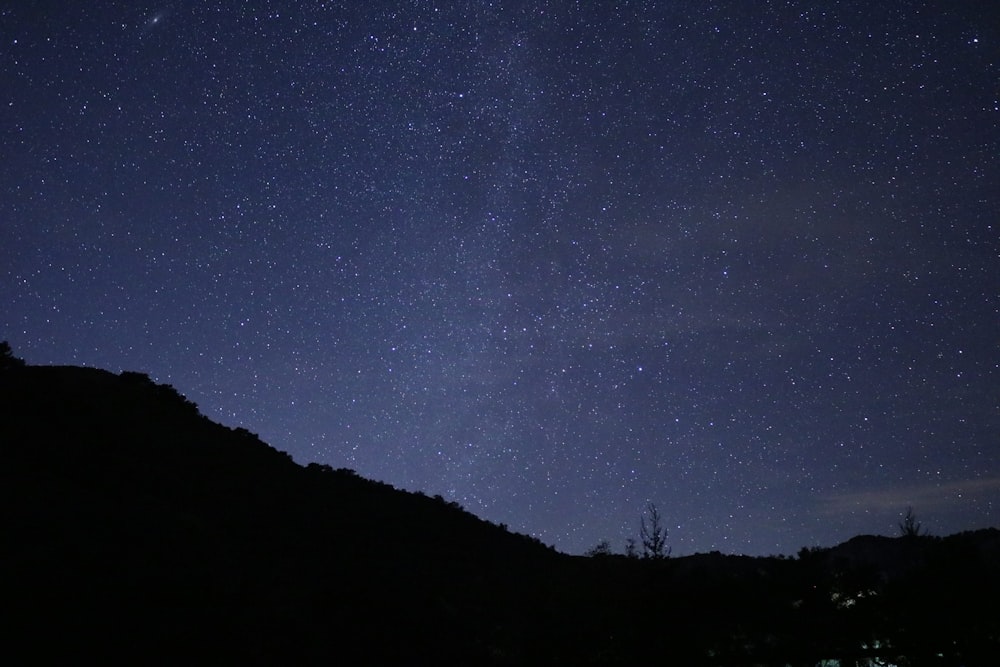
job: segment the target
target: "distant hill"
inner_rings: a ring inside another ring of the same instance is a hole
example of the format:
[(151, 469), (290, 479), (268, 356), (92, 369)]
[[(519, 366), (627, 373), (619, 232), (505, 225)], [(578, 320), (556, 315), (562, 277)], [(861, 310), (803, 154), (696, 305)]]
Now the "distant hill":
[(116, 374), (89, 368), (27, 366), (7, 361), (0, 365), (0, 482), (4, 529), (2, 595), (8, 615), (6, 652), (29, 656), (22, 664), (92, 661), (143, 664), (576, 665), (580, 664), (817, 665), (821, 659), (898, 661), (902, 664), (989, 665), (1000, 652), (1000, 615), (978, 612), (1000, 594), (1000, 531), (988, 530), (942, 538), (859, 537), (832, 549), (803, 550), (799, 558), (756, 558), (707, 554), (654, 561), (617, 556), (571, 557), (473, 516), (447, 500), (406, 492), (321, 465), (300, 466), (247, 431), (213, 424), (177, 391), (138, 373)]

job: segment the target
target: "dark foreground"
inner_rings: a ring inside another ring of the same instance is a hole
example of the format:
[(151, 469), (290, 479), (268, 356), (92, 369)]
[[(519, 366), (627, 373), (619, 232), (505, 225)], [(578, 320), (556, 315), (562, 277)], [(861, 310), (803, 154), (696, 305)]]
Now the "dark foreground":
[(5, 654), (27, 656), (20, 664), (107, 661), (138, 664), (289, 665), (790, 665), (811, 667), (836, 658), (842, 665), (995, 666), (1000, 646), (1000, 531), (990, 529), (945, 537), (859, 537), (832, 549), (803, 550), (797, 558), (756, 558), (710, 554), (663, 560), (564, 556), (529, 538), (481, 520), (440, 498), (408, 493), (324, 466), (301, 467), (248, 432), (211, 423), (171, 387), (153, 384), (145, 375), (65, 367), (27, 367), (11, 362), (0, 368), (0, 482), (4, 529), (2, 591), (6, 613)]

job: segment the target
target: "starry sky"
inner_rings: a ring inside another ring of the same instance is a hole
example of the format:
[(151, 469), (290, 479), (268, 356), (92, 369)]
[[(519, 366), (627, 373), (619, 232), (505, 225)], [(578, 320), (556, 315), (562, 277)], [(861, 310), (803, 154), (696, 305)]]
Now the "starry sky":
[(318, 462), (446, 499), (569, 553), (581, 553), (605, 538), (620, 552), (649, 501), (661, 510), (674, 553), (794, 554), (802, 546), (831, 546), (861, 532), (893, 535), (908, 504), (935, 535), (1000, 524), (1000, 10), (994, 2), (863, 1), (465, 2), (134, 2), (35, 2), (0, 3), (0, 334), (26, 362), (141, 371), (180, 390), (213, 420), (251, 430), (301, 463)]

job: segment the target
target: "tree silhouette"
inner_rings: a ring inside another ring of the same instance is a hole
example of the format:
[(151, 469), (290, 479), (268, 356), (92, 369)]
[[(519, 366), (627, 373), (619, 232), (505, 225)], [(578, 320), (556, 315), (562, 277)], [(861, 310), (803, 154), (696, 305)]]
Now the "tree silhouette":
[(922, 530), (921, 525), (913, 511), (912, 506), (908, 506), (903, 518), (899, 524), (900, 535), (904, 537), (916, 537), (927, 534)]
[(23, 367), (26, 363), (14, 355), (10, 344), (6, 341), (2, 341), (0, 344), (0, 371), (7, 370), (13, 368)]
[(660, 559), (668, 557), (673, 550), (666, 545), (667, 530), (663, 527), (661, 517), (654, 503), (649, 503), (646, 510), (649, 515), (649, 522), (647, 523), (645, 515), (640, 517), (640, 539), (643, 546), (643, 558)]

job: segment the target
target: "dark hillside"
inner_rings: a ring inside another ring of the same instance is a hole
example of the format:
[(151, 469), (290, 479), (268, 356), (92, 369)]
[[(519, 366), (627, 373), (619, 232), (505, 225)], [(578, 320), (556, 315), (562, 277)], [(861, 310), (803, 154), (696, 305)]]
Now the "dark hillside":
[(487, 638), (473, 641), (469, 625), (503, 628), (513, 597), (514, 576), (521, 585), (561, 557), (539, 543), (480, 520), (452, 504), (361, 479), (349, 471), (313, 465), (303, 468), (243, 429), (232, 430), (209, 421), (172, 388), (154, 384), (144, 375), (67, 367), (23, 367), (0, 373), (0, 477), (7, 511), (8, 597), (24, 630), (53, 632), (54, 636), (35, 645), (42, 653), (71, 645), (132, 657), (144, 663), (159, 655), (168, 663), (212, 650), (242, 663), (300, 662), (358, 651), (374, 661), (415, 654), (479, 660), (491, 650)]
[(680, 558), (570, 557), (477, 518), (444, 499), (409, 493), (322, 465), (299, 466), (249, 432), (214, 424), (172, 388), (137, 373), (116, 374), (87, 368), (26, 366), (9, 362), (0, 367), (0, 482), (4, 532), (1, 589), (9, 619), (7, 651), (32, 657), (18, 664), (49, 664), (70, 659), (142, 664), (606, 665), (623, 664), (815, 666), (827, 658), (844, 664), (991, 665), (1000, 648), (1000, 531), (989, 529), (940, 538), (860, 536), (831, 549), (803, 549), (798, 559), (702, 554)]

